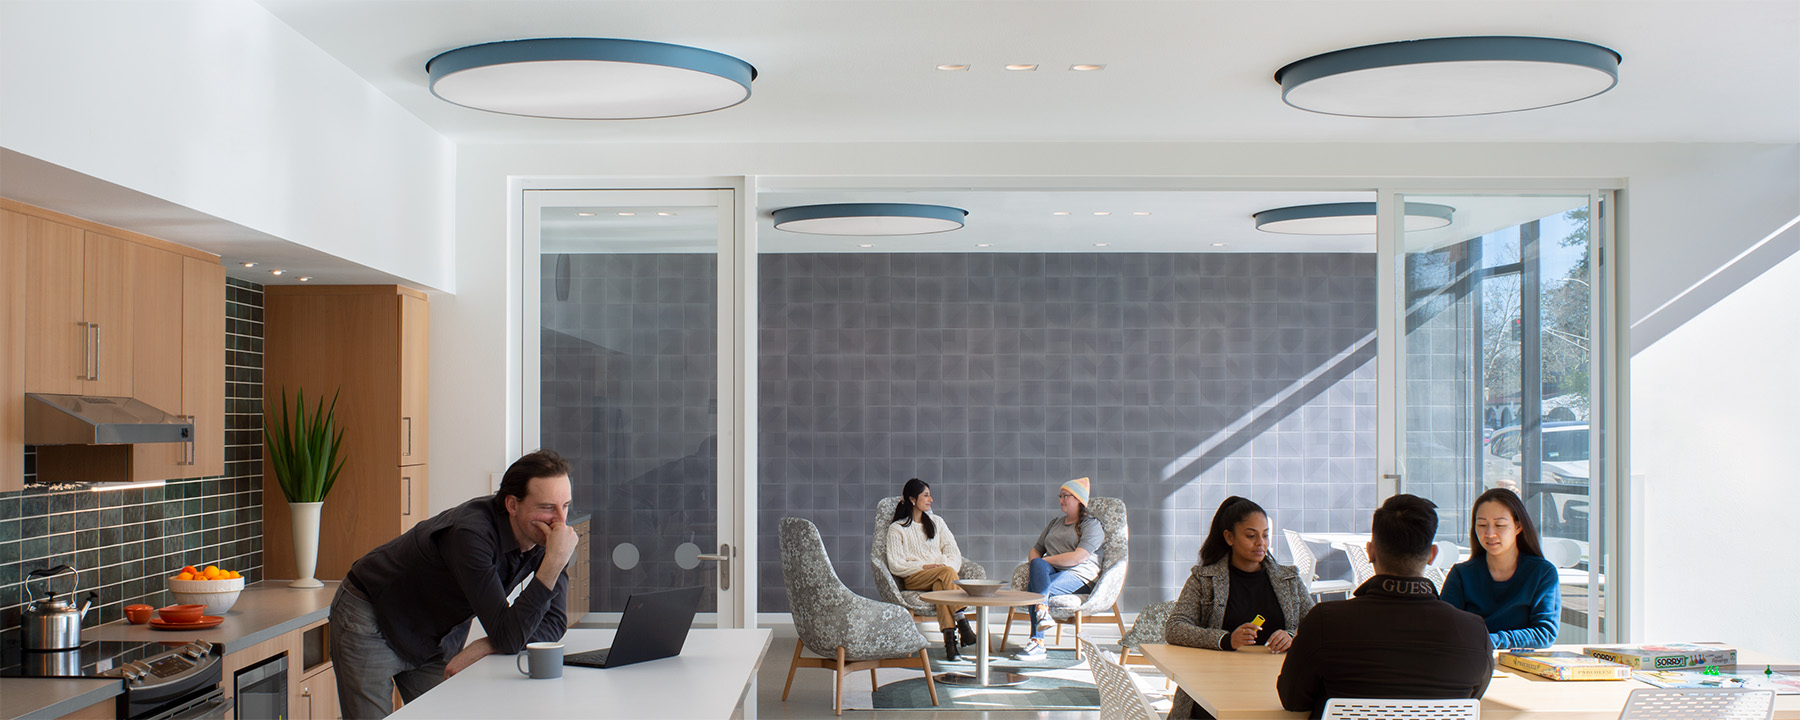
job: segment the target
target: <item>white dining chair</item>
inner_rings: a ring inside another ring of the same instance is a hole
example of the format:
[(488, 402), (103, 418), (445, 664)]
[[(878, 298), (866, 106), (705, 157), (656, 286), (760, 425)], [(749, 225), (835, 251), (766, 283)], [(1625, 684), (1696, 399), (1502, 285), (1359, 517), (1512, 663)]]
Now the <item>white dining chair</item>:
[(1344, 544), (1344, 549), (1351, 562), (1355, 578), (1355, 584), (1359, 587), (1375, 575), (1375, 571), (1364, 546), (1354, 543)]
[(1284, 534), (1289, 546), (1299, 575), (1316, 601), (1324, 594), (1343, 593), (1347, 598), (1356, 586), (1346, 580), (1318, 580), (1316, 572), (1317, 559), (1304, 539), (1296, 531), (1284, 529)]
[(1576, 540), (1565, 538), (1544, 538), (1542, 548), (1546, 559), (1559, 568), (1569, 568), (1580, 562), (1582, 553), (1581, 545)]
[(1334, 698), (1328, 701), (1321, 716), (1324, 720), (1356, 720), (1477, 720), (1480, 716), (1480, 700), (1471, 698), (1430, 700), (1414, 699), (1368, 699)]
[(1775, 695), (1773, 691), (1736, 688), (1642, 688), (1631, 691), (1619, 720), (1766, 720), (1772, 717)]
[(1438, 552), (1431, 565), (1441, 570), (1447, 571), (1461, 560), (1462, 547), (1453, 542), (1448, 540), (1440, 540), (1435, 542)]
[(1110, 720), (1162, 720), (1148, 698), (1138, 686), (1133, 673), (1097, 645), (1085, 633), (1077, 636), (1081, 656), (1088, 662), (1101, 697), (1101, 716)]

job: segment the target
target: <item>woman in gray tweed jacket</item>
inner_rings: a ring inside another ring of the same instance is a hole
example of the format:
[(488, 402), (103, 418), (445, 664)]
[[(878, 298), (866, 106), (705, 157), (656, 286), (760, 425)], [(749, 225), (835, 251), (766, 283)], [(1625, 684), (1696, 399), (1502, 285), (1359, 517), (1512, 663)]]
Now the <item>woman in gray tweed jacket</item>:
[[(1269, 552), (1270, 526), (1266, 512), (1253, 501), (1235, 496), (1226, 499), (1215, 514), (1210, 531), (1200, 550), (1200, 561), (1189, 576), (1167, 622), (1165, 633), (1169, 644), (1229, 651), (1253, 644), (1267, 646), (1270, 652), (1283, 652), (1290, 646), (1300, 621), (1314, 604), (1295, 567), (1277, 564)], [(1169, 718), (1207, 717), (1184, 691), (1177, 691)]]

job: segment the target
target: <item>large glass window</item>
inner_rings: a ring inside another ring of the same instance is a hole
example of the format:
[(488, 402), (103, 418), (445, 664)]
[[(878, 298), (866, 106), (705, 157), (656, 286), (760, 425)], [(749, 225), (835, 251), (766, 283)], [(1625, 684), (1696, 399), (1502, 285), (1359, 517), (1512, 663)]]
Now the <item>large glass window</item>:
[(1443, 204), (1457, 209), (1449, 227), (1405, 233), (1400, 278), (1403, 318), (1399, 369), (1401, 490), (1432, 498), (1440, 507), (1440, 537), (1468, 548), (1472, 501), (1487, 489), (1501, 487), (1519, 492), (1539, 533), (1545, 556), (1561, 568), (1564, 609), (1560, 642), (1580, 642), (1599, 638), (1603, 549), (1596, 547), (1599, 493), (1594, 478), (1596, 399), (1593, 307), (1596, 301), (1595, 246), (1590, 227), (1589, 196), (1556, 197), (1406, 196), (1405, 202)]

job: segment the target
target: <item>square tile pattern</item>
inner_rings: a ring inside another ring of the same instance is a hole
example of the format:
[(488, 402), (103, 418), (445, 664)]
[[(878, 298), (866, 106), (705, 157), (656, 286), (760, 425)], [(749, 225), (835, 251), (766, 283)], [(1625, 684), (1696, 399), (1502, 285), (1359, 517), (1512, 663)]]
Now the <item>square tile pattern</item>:
[[(1268, 508), (1277, 529), (1365, 531), (1375, 499), (1375, 268), (1373, 256), (1351, 254), (782, 254), (758, 259), (760, 611), (788, 609), (773, 529), (782, 515), (804, 516), (818, 525), (841, 578), (858, 593), (875, 595), (868, 557), (875, 504), (914, 476), (932, 482), (939, 510), (965, 552), (996, 577), (1007, 577), (1055, 512), (1054, 488), (1069, 477), (1091, 476), (1096, 495), (1121, 497), (1130, 509), (1133, 564), (1123, 605), (1129, 610), (1176, 595), (1192, 565), (1213, 510), (1229, 494), (1247, 495)], [(595, 610), (618, 610), (631, 590), (714, 582), (711, 570), (680, 555), (713, 550), (716, 264), (706, 255), (546, 255), (544, 276), (563, 275), (567, 283), (546, 283), (543, 301), (543, 442), (577, 462), (577, 506), (594, 513)]]
[[(219, 477), (169, 481), (162, 487), (95, 492), (86, 484), (31, 486), (20, 492), (0, 493), (0, 644), (18, 644), (22, 609), (30, 600), (23, 578), (32, 570), (66, 564), (78, 569), (79, 592), (98, 591), (100, 603), (83, 619), (84, 628), (123, 618), (122, 606), (139, 602), (159, 607), (173, 602), (163, 579), (185, 566), (214, 564), (241, 572), (250, 583), (262, 580), (262, 286), (228, 277), (226, 295), (226, 425), (225, 474)], [(28, 483), (35, 482), (35, 453), (27, 446), (25, 462)]]

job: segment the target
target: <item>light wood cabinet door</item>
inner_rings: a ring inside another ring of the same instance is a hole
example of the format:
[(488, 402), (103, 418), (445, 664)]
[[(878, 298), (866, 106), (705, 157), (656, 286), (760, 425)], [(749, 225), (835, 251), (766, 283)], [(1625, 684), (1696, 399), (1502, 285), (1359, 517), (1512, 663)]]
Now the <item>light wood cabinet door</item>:
[(398, 467), (401, 516), (400, 532), (404, 533), (422, 520), (430, 516), (429, 491), (430, 487), (428, 465), (423, 464)]
[(400, 336), (400, 393), (402, 430), (399, 465), (420, 465), (428, 462), (429, 305), (426, 299), (403, 294), (399, 296)]
[[(129, 271), (135, 280), (130, 305), (135, 316), (144, 326), (133, 333), (132, 362), (134, 397), (166, 413), (183, 414), (183, 256), (132, 243), (126, 250)], [(135, 482), (183, 477), (184, 464), (190, 452), (189, 443), (145, 443), (131, 446), (131, 480)]]
[[(90, 231), (85, 232), (83, 314), (92, 327), (94, 371), (85, 387), (87, 394), (106, 396), (132, 396), (134, 392), (133, 360), (135, 325), (132, 304), (138, 279), (131, 271), (133, 243)], [(145, 316), (145, 322), (175, 319), (150, 316)]]
[(91, 368), (91, 333), (83, 313), (83, 230), (24, 215), (25, 236), (27, 247), (26, 274), (27, 296), (27, 337), (25, 379), (27, 392), (62, 394), (83, 394)]
[(183, 466), (182, 477), (216, 477), (224, 474), (226, 353), (225, 346), (225, 268), (220, 264), (192, 258), (184, 258), (182, 285), (182, 413), (189, 416), (195, 427), (195, 441), (188, 450), (187, 465)]
[(13, 492), (23, 489), (23, 413), (25, 392), (27, 272), (27, 231), (28, 217), (8, 210), (0, 210), (0, 492)]
[(294, 701), (290, 710), (290, 717), (314, 720), (338, 720), (340, 716), (334, 671), (328, 668), (301, 680), (294, 692)]

